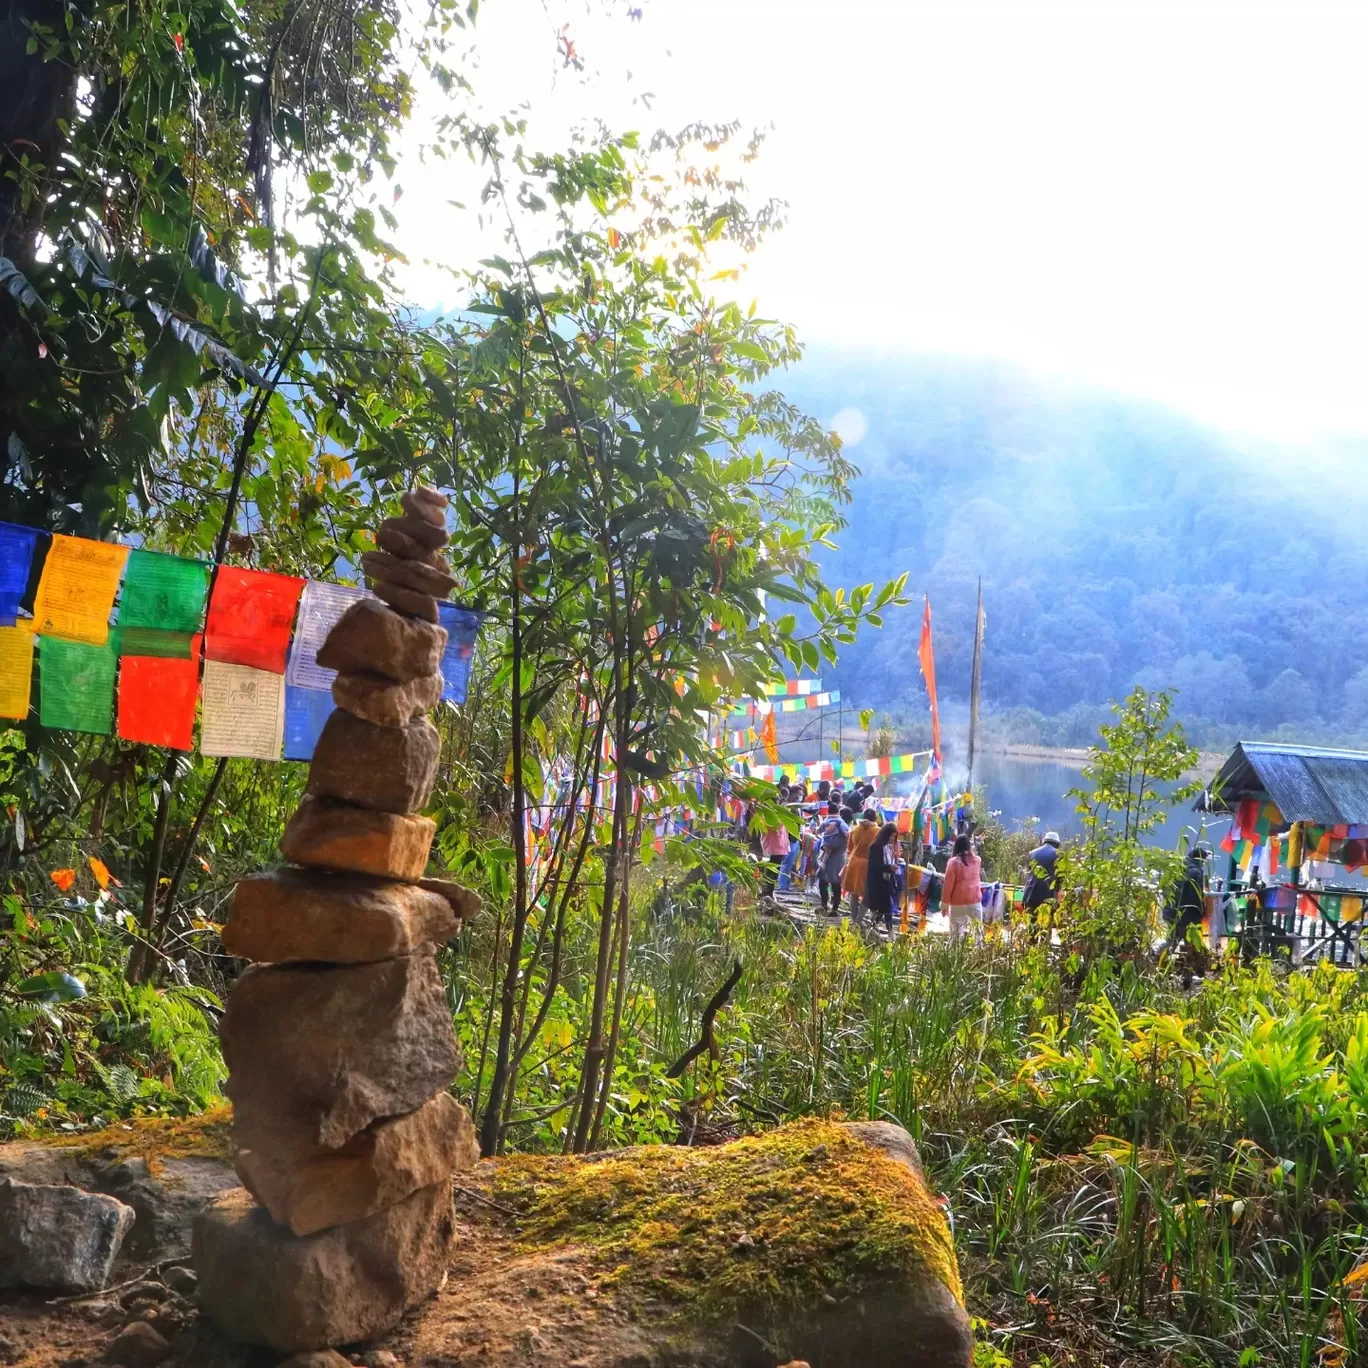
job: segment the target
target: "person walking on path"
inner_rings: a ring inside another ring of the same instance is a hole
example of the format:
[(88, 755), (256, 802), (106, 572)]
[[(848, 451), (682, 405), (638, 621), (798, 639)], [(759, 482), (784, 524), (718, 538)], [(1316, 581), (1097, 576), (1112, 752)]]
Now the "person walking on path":
[[(1051, 905), (1057, 900), (1059, 887), (1058, 858), (1061, 838), (1055, 830), (1045, 832), (1042, 843), (1027, 855), (1028, 876), (1024, 888), (1021, 906), (1028, 928), (1035, 928), (1040, 908)], [(1052, 929), (1047, 925), (1046, 934)]]
[(867, 853), (866, 901), (874, 922), (883, 921), (886, 930), (892, 931), (893, 915), (897, 869), (897, 829), (894, 823), (886, 821), (870, 845)]
[(866, 808), (851, 830), (847, 853), (847, 860), (841, 883), (841, 893), (849, 895), (852, 921), (857, 926), (861, 925), (864, 917), (869, 858), (869, 851), (878, 834), (876, 814), (872, 808)]
[(760, 892), (762, 897), (772, 897), (783, 862), (790, 852), (790, 838), (785, 826), (781, 822), (774, 827), (761, 832), (760, 845), (763, 861), (760, 873)]
[(951, 937), (959, 937), (973, 927), (976, 933), (981, 927), (982, 910), (981, 895), (981, 860), (973, 852), (969, 835), (962, 834), (956, 838), (952, 855), (946, 866), (941, 902), (947, 909)]
[(1032, 912), (1057, 897), (1059, 882), (1057, 866), (1061, 838), (1056, 831), (1046, 831), (1041, 845), (1031, 851), (1027, 857), (1028, 876), (1023, 893), (1022, 906), (1025, 911)]
[(854, 815), (847, 807), (834, 812), (823, 820), (818, 830), (819, 849), (818, 890), (823, 911), (835, 916), (840, 912), (842, 878), (846, 862), (851, 820)]

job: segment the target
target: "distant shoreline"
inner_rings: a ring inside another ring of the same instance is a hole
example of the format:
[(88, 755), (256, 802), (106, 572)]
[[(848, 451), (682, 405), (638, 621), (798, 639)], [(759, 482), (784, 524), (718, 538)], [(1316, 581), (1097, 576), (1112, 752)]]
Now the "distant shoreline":
[[(1091, 752), (1086, 748), (1065, 748), (1023, 743), (984, 744), (981, 754), (992, 754), (1006, 758), (1044, 761), (1081, 769), (1088, 761)], [(1202, 752), (1197, 764), (1189, 775), (1205, 780), (1215, 777), (1226, 757), (1224, 752)]]

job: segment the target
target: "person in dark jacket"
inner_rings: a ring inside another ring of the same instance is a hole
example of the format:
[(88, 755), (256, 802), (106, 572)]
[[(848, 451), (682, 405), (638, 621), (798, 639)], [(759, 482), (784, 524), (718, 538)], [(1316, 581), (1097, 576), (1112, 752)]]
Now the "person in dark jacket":
[(1057, 864), (1061, 839), (1056, 831), (1048, 831), (1044, 836), (1042, 844), (1030, 852), (1027, 858), (1029, 873), (1024, 890), (1022, 904), (1024, 910), (1030, 912), (1055, 899), (1058, 893), (1059, 879)]
[(1207, 848), (1198, 844), (1189, 854), (1171, 903), (1173, 924), (1168, 943), (1171, 948), (1183, 940), (1189, 927), (1201, 924), (1205, 913), (1206, 873)]
[(897, 850), (897, 828), (893, 822), (885, 823), (869, 848), (866, 882), (866, 904), (870, 911), (874, 924), (881, 920), (890, 933), (892, 929)]

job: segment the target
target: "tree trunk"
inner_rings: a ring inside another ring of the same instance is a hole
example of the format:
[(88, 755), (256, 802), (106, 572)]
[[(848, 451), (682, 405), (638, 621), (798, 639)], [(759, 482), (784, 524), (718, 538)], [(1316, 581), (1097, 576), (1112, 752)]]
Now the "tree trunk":
[[(502, 984), (499, 1031), (492, 1079), (480, 1130), (481, 1154), (491, 1158), (498, 1149), (516, 1013), (522, 945), (528, 916), (527, 897), (527, 860), (523, 774), (524, 743), (522, 708), (522, 626), (518, 575), (519, 537), (510, 537), (511, 611), (510, 630), (511, 662), (512, 837), (515, 856), (515, 897), (508, 952)], [(515, 478), (514, 494), (515, 506), (518, 492)]]
[[(65, 57), (44, 62), (42, 48), (30, 55), (26, 50), (34, 24), (66, 37), (66, 5), (59, 0), (10, 0), (0, 21), (0, 252), (27, 275), (34, 265), (48, 196), (59, 175), (59, 159), (67, 141), (60, 124), (73, 121), (78, 72)], [(89, 6), (88, 0), (74, 6), (83, 23)]]

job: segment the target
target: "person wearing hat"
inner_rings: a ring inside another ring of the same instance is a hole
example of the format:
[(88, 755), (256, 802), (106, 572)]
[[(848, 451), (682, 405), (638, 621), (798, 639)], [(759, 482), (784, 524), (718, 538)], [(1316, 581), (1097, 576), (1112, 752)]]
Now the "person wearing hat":
[(1059, 833), (1052, 830), (1046, 832), (1042, 844), (1030, 852), (1027, 858), (1029, 873), (1023, 894), (1022, 909), (1029, 913), (1034, 913), (1036, 909), (1057, 898), (1059, 882), (1057, 862), (1061, 840)]

